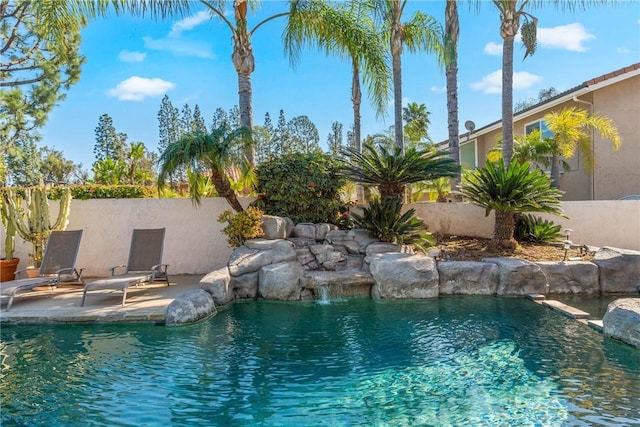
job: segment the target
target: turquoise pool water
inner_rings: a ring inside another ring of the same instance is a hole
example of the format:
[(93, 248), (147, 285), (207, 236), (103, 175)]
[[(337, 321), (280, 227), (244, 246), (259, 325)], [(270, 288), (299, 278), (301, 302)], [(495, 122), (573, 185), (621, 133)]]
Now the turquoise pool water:
[(636, 298), (640, 297), (638, 293), (633, 294), (598, 295), (552, 295), (547, 297), (550, 299), (555, 299), (565, 304), (572, 306), (588, 313), (589, 313), (592, 319), (603, 319), (609, 303), (615, 300), (625, 298)]
[(544, 426), (577, 425), (627, 426), (640, 424), (640, 351), (607, 339), (588, 328), (525, 299), (452, 297), (420, 302), (382, 302), (365, 299), (351, 299), (327, 304), (254, 301), (234, 304), (211, 319), (195, 325), (173, 328), (149, 325), (53, 325), (1, 327), (1, 420), (3, 426), (296, 426), (406, 426), (425, 425)]

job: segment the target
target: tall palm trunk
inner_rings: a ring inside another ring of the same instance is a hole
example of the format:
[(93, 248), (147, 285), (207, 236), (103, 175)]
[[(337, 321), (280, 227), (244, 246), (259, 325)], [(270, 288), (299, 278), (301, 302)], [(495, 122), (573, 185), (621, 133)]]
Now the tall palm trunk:
[(514, 40), (519, 27), (519, 16), (516, 11), (516, 1), (507, 1), (505, 8), (501, 10), (501, 36), (503, 40), (502, 79), (502, 150), (504, 164), (508, 169), (513, 153), (513, 70)]
[(354, 131), (355, 149), (359, 152), (361, 152), (361, 101), (362, 95), (360, 87), (359, 72), (359, 68), (356, 61), (353, 61), (352, 82), (352, 97), (354, 120)]
[[(457, 48), (459, 37), (459, 18), (457, 8), (457, 0), (447, 0), (445, 12), (445, 20), (446, 38), (445, 49), (447, 56), (446, 78), (447, 92), (448, 125), (449, 149), (451, 159), (460, 165), (459, 129), (458, 107), (457, 68)], [(460, 183), (460, 172), (457, 176), (451, 179), (451, 189), (455, 190)]]
[[(360, 77), (359, 68), (355, 60), (353, 61), (352, 82), (352, 97), (354, 120), (354, 136), (355, 148), (357, 152), (361, 152), (361, 101), (362, 95), (360, 87)], [(364, 187), (358, 183), (356, 186), (356, 200), (360, 203), (364, 203), (366, 196)]]
[(555, 188), (559, 188), (560, 170), (560, 156), (555, 151), (552, 155), (550, 175), (552, 181), (551, 186)]
[(393, 17), (393, 22), (391, 26), (390, 49), (391, 47), (392, 61), (393, 87), (394, 95), (394, 116), (395, 144), (404, 151), (403, 131), (402, 110), (402, 73), (401, 57), (403, 49), (403, 41), (402, 26), (400, 22), (401, 15), (400, 4), (399, 0), (393, 0), (393, 6), (394, 10)]
[[(240, 126), (253, 131), (252, 102), (251, 74), (255, 68), (255, 62), (250, 39), (250, 35), (247, 29), (247, 7), (246, 0), (235, 0), (234, 5), (236, 24), (236, 30), (233, 34), (234, 49), (232, 55), (232, 60), (238, 76), (238, 89), (239, 99), (240, 121)], [(248, 144), (245, 148), (245, 156), (250, 164), (255, 166), (255, 148), (253, 144)]]

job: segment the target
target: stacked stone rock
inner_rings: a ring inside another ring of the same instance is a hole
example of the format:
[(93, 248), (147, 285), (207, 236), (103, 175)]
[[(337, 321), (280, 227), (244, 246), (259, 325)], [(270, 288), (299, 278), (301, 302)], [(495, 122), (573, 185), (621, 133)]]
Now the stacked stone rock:
[[(330, 290), (339, 289), (340, 295), (349, 296), (359, 295), (380, 299), (420, 299), (435, 298), (441, 295), (496, 295), (561, 294), (636, 293), (640, 291), (640, 252), (604, 248), (598, 251), (593, 262), (574, 261), (568, 262), (531, 262), (514, 258), (487, 258), (480, 262), (458, 261), (436, 261), (437, 250), (430, 255), (414, 254), (397, 245), (376, 241), (364, 230), (340, 230), (329, 224), (294, 224), (290, 219), (270, 216), (264, 216), (265, 238), (250, 240), (233, 252), (226, 266), (210, 273), (201, 280), (202, 290), (210, 295), (213, 307), (227, 304), (237, 299), (262, 298), (272, 300), (298, 301), (316, 298), (321, 287)], [(193, 305), (198, 313), (206, 312), (195, 302), (189, 302), (185, 307)], [(190, 298), (198, 298), (195, 292)]]

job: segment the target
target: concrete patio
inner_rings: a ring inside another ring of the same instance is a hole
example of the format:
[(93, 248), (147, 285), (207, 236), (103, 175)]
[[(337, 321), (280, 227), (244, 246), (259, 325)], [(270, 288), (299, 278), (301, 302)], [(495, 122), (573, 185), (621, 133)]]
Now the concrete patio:
[[(82, 299), (83, 289), (82, 285), (70, 284), (65, 284), (52, 291), (47, 288), (29, 293), (19, 294), (15, 298), (10, 311), (6, 310), (8, 298), (2, 298), (0, 317), (0, 323), (4, 324), (15, 323), (46, 323), (69, 322), (79, 323), (106, 322), (143, 322), (164, 323), (166, 310), (168, 306), (177, 296), (186, 291), (200, 288), (199, 282), (203, 275), (176, 275), (170, 277), (170, 287), (163, 283), (130, 287), (127, 294), (126, 305), (122, 307), (122, 292), (88, 294), (84, 307), (80, 306)], [(96, 278), (86, 278), (87, 283)]]

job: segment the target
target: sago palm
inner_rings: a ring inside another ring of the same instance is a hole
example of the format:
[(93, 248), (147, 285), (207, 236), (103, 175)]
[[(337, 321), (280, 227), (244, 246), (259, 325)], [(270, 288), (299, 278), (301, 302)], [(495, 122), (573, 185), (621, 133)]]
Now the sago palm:
[(485, 166), (463, 176), (461, 192), (472, 204), (485, 208), (487, 217), (491, 211), (495, 211), (495, 221), (492, 245), (497, 248), (514, 249), (518, 243), (514, 240), (515, 219), (516, 214), (531, 212), (547, 213), (564, 216), (561, 209), (560, 198), (562, 192), (552, 187), (550, 179), (539, 169), (530, 170), (530, 164), (513, 162), (506, 168), (501, 158), (498, 162), (488, 162)]
[(342, 151), (345, 157), (343, 165), (343, 173), (349, 179), (361, 184), (371, 186), (377, 186), (382, 198), (392, 198), (403, 199), (405, 185), (445, 177), (452, 177), (459, 171), (459, 167), (453, 160), (449, 159), (446, 151), (420, 150), (409, 148), (403, 153), (401, 147), (395, 146), (389, 149), (381, 145), (377, 147), (371, 144), (365, 144), (361, 153), (351, 148)]
[(158, 179), (158, 189), (164, 188), (167, 178), (178, 169), (187, 168), (193, 171), (201, 171), (205, 169), (209, 171), (212, 182), (219, 196), (224, 197), (235, 211), (240, 212), (244, 210), (238, 200), (235, 192), (232, 188), (229, 178), (226, 172), (226, 168), (233, 165), (235, 148), (248, 138), (249, 132), (245, 129), (238, 129), (230, 132), (222, 126), (208, 134), (187, 135), (175, 142), (169, 144), (159, 158), (160, 168)]

